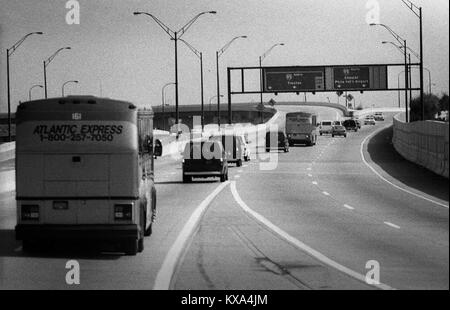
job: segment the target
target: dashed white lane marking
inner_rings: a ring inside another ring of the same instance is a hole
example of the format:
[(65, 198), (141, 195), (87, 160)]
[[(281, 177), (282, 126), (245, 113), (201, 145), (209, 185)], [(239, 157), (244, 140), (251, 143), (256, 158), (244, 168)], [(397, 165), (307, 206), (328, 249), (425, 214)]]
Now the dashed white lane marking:
[(449, 209), (449, 206), (434, 200), (428, 198), (403, 188), (389, 181), (376, 171), (366, 160), (364, 156), (364, 146), (367, 140), (374, 136), (376, 134), (389, 127), (390, 126), (385, 126), (375, 131), (364, 139), (361, 144), (360, 150), (360, 154), (363, 161), (366, 166), (381, 179), (389, 184), (394, 187), (402, 191), (412, 195), (423, 199), (427, 201), (445, 208)]
[(174, 243), (171, 247), (166, 256), (160, 269), (157, 274), (153, 289), (156, 290), (169, 290), (171, 282), (176, 269), (182, 258), (186, 248), (200, 220), (207, 208), (213, 200), (230, 182), (225, 182), (220, 185), (207, 197), (201, 203), (195, 210), (190, 217), (177, 237)]
[(318, 182), (314, 181), (311, 183), (314, 185), (318, 185)]
[(331, 195), (327, 192), (325, 191), (321, 192), (326, 196), (330, 196)]
[(346, 204), (344, 204), (344, 207), (350, 210), (354, 210), (355, 208), (350, 206)]
[[(264, 217), (260, 214), (254, 211), (246, 205), (239, 195), (236, 188), (236, 182), (232, 181), (230, 184), (231, 191), (236, 201), (240, 206), (243, 210), (252, 216), (268, 228), (280, 236), (288, 242), (294, 246), (306, 252), (318, 260), (325, 264), (342, 272), (362, 282), (366, 283), (366, 276), (359, 273), (348, 268), (329, 258), (323, 254), (315, 250), (310, 247), (287, 233)], [(382, 283), (378, 284), (374, 284), (374, 286), (380, 289), (387, 290), (392, 290), (393, 288), (385, 284)]]
[(245, 168), (249, 166), (247, 165), (243, 165), (244, 166), (241, 166)]
[(236, 179), (240, 178), (240, 175), (235, 175), (234, 178)]
[(313, 177), (313, 175), (312, 174), (308, 174), (308, 177)]
[(396, 229), (401, 229), (401, 227), (392, 223), (388, 222), (384, 222), (385, 225), (386, 223), (386, 225)]
[(308, 166), (307, 171), (311, 171), (312, 169), (313, 168), (309, 167)]
[(238, 173), (242, 173), (244, 171), (242, 170), (238, 170)]

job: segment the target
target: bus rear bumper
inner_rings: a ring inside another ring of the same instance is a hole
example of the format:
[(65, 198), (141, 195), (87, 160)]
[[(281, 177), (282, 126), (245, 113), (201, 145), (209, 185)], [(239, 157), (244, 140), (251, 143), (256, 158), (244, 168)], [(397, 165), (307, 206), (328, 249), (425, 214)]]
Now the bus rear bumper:
[(28, 225), (18, 224), (15, 229), (16, 237), (17, 240), (65, 240), (69, 239), (74, 240), (99, 240), (104, 241), (111, 240), (134, 239), (140, 239), (140, 232), (138, 226), (135, 224), (113, 225), (56, 225), (44, 224)]

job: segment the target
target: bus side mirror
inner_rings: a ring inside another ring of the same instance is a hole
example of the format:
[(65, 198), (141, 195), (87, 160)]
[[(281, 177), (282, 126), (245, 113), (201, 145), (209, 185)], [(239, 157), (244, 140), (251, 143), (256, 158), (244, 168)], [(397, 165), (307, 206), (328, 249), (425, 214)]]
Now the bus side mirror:
[(158, 139), (156, 139), (155, 144), (154, 152), (154, 156), (159, 157), (163, 156), (162, 155), (163, 149), (161, 141)]
[(150, 136), (146, 136), (144, 141), (143, 150), (144, 153), (150, 153), (153, 149), (153, 140)]

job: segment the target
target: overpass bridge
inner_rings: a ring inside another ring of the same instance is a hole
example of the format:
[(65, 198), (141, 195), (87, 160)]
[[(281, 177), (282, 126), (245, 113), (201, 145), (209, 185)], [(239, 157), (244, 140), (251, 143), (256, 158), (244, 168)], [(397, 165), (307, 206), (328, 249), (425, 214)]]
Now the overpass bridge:
[[(266, 105), (263, 107), (258, 103), (238, 103), (232, 104), (232, 123), (250, 123), (254, 125), (265, 123), (271, 119), (277, 112), (277, 106), (308, 107), (326, 107), (339, 110), (345, 118), (352, 115), (350, 111), (344, 106), (339, 104), (324, 102), (277, 102), (274, 106)], [(155, 114), (154, 119), (154, 127), (158, 129), (167, 130), (175, 123), (175, 106), (170, 106), (162, 107), (161, 105), (152, 107)], [(179, 105), (179, 113), (182, 123), (192, 128), (193, 122), (193, 116), (201, 116), (201, 105)], [(217, 105), (205, 105), (204, 111), (205, 117), (205, 124), (216, 124), (218, 120), (217, 113)], [(221, 116), (220, 120), (222, 124), (228, 123), (228, 104), (221, 104)]]

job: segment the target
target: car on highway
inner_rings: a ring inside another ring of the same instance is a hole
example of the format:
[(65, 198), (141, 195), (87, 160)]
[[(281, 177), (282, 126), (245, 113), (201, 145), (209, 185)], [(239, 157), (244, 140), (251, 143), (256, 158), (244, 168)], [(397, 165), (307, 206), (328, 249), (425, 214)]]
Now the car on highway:
[(246, 136), (242, 135), (238, 135), (240, 136), (237, 136), (238, 141), (241, 145), (242, 150), (243, 148), (243, 153), (244, 161), (248, 162), (249, 161), (251, 160), (251, 151), (248, 144), (249, 144), (248, 140), (247, 140)]
[(332, 132), (331, 134), (333, 138), (336, 136), (343, 136), (345, 139), (347, 136), (347, 132), (345, 127), (341, 125), (336, 125), (332, 127)]
[(225, 152), (227, 157), (227, 162), (230, 163), (236, 164), (237, 167), (241, 167), (244, 160), (244, 151), (243, 146), (237, 135), (233, 134), (228, 134), (224, 133), (226, 134), (216, 135), (211, 137), (211, 140), (217, 141), (221, 142), (224, 148), (225, 148)]
[(287, 136), (285, 132), (281, 131), (277, 132), (267, 132), (266, 135), (266, 152), (270, 152), (271, 150), (284, 151), (285, 153), (289, 152), (289, 141)]
[(376, 125), (376, 122), (373, 116), (367, 116), (364, 120), (364, 125)]
[(357, 124), (358, 129), (361, 129), (362, 127), (362, 121), (359, 119), (355, 119), (355, 121)]
[(354, 120), (345, 120), (343, 123), (343, 125), (347, 131), (352, 131), (357, 132), (359, 128), (357, 122)]
[(331, 125), (336, 126), (339, 125), (337, 126), (342, 126), (343, 124), (343, 122), (339, 120), (333, 121), (333, 124)]
[(319, 133), (321, 137), (324, 134), (331, 134), (333, 125), (333, 121), (321, 121), (319, 127)]
[(197, 178), (201, 178), (220, 177), (220, 182), (224, 182), (228, 180), (228, 164), (225, 149), (220, 141), (212, 141), (204, 140), (202, 141), (191, 141), (186, 144), (183, 154), (182, 165), (182, 169), (183, 183), (190, 183), (194, 177)]
[(385, 121), (385, 120), (384, 116), (382, 112), (376, 112), (375, 114), (374, 112), (374, 117), (375, 121)]

